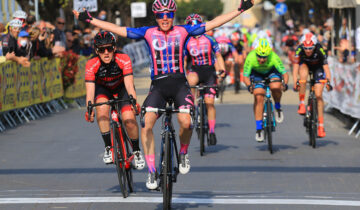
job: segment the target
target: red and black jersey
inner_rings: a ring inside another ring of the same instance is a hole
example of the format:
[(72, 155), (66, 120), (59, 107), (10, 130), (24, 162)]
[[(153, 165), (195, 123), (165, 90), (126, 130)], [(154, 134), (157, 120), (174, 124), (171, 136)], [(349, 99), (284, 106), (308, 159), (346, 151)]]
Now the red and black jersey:
[(282, 42), (284, 44), (286, 45), (284, 46), (292, 47), (296, 46), (297, 42), (298, 42), (298, 38), (294, 35), (287, 35), (283, 37)]
[(108, 64), (103, 63), (98, 56), (91, 59), (87, 62), (86, 67), (85, 78), (85, 82), (93, 82), (107, 87), (113, 89), (117, 87), (124, 82), (124, 76), (132, 75), (133, 73), (131, 61), (128, 55), (124, 54), (116, 53), (113, 60)]
[(317, 43), (315, 46), (315, 48), (313, 53), (310, 57), (306, 56), (304, 49), (304, 45), (303, 44), (299, 45), (295, 52), (295, 58), (298, 64), (302, 64), (304, 63), (311, 66), (322, 66), (328, 64), (327, 60), (327, 56), (321, 45), (322, 44)]

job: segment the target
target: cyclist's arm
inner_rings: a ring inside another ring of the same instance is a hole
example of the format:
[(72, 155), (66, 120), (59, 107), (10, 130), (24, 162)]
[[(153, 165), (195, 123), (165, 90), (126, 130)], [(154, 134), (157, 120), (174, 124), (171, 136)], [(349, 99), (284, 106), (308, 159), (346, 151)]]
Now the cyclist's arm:
[(300, 46), (296, 49), (295, 54), (295, 63), (293, 65), (293, 77), (294, 87), (296, 84), (298, 79), (298, 75), (300, 67), (299, 63), (301, 58), (300, 58), (302, 50)]
[(225, 63), (223, 58), (221, 54), (222, 53), (216, 53), (215, 56), (216, 56), (216, 60), (217, 60), (216, 64), (218, 67), (218, 69), (216, 69), (217, 71), (224, 70), (225, 72)]
[(94, 103), (95, 91), (95, 83), (93, 82), (87, 82), (85, 83), (86, 89), (86, 106), (88, 105), (88, 101), (91, 101), (92, 105)]
[[(251, 85), (250, 77), (252, 69), (252, 64), (254, 57), (252, 53), (250, 52), (245, 61), (244, 68), (244, 73), (243, 71), (244, 78), (244, 82), (246, 85), (247, 86)], [(256, 57), (255, 58), (256, 60)]]
[[(235, 18), (241, 14), (243, 13), (237, 10), (239, 9), (237, 9), (233, 11), (226, 14), (221, 15), (212, 20), (208, 22), (206, 22), (206, 25), (205, 30), (208, 31), (209, 31), (218, 27), (219, 27), (224, 24), (230, 21)], [(254, 4), (254, 0), (251, 0), (252, 4)]]
[(328, 81), (331, 81), (331, 73), (329, 67), (328, 63), (327, 65), (326, 63), (324, 66), (323, 64), (323, 68), (326, 76), (326, 79), (328, 79)]
[(134, 99), (137, 99), (135, 88), (134, 82), (134, 78), (133, 75), (128, 75), (124, 77), (124, 81), (125, 87), (127, 91), (128, 95), (132, 95)]
[[(122, 27), (112, 23), (104, 21), (94, 18), (91, 19), (89, 23), (106, 31), (109, 31), (123, 37), (127, 37), (127, 27)], [(73, 11), (73, 12), (77, 20), (79, 17), (79, 12), (74, 10)]]

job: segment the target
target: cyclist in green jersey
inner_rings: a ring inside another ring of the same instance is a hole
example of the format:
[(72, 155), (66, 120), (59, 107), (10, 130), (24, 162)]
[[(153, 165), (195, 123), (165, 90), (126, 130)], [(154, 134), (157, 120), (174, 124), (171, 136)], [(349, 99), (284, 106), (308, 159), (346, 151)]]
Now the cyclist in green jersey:
[(278, 80), (283, 78), (284, 82), (283, 84), (280, 82), (273, 82), (269, 85), (275, 102), (275, 107), (276, 111), (275, 118), (278, 123), (280, 123), (283, 121), (284, 117), (281, 107), (280, 100), (281, 102), (282, 91), (286, 91), (288, 89), (288, 85), (287, 85), (289, 77), (287, 72), (279, 56), (274, 52), (273, 52), (269, 42), (265, 39), (259, 39), (257, 46), (254, 50), (250, 52), (246, 59), (244, 66), (244, 83), (248, 86), (248, 90), (254, 95), (254, 112), (256, 123), (256, 141), (261, 142), (264, 140), (264, 134), (262, 122), (264, 105), (264, 98), (266, 93), (265, 89), (265, 85), (262, 83), (257, 83), (254, 87), (251, 83), (251, 80), (255, 82), (264, 80), (267, 77), (273, 80)]

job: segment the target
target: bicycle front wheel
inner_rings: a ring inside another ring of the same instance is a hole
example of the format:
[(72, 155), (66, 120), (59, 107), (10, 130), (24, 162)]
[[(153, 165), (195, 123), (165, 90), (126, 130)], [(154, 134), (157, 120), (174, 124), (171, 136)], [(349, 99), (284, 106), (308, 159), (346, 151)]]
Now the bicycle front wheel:
[(172, 191), (172, 164), (171, 157), (172, 153), (171, 146), (170, 137), (171, 133), (167, 132), (165, 134), (165, 139), (163, 163), (163, 172), (162, 181), (163, 201), (163, 209), (168, 210), (166, 209), (171, 209)]
[(204, 115), (205, 115), (204, 105), (205, 105), (203, 101), (201, 101), (200, 106), (200, 132), (199, 130), (200, 136), (199, 134), (200, 138), (200, 154), (202, 157), (205, 151), (205, 124), (204, 119), (205, 119)]
[(316, 148), (316, 144), (317, 130), (317, 102), (315, 98), (314, 97), (311, 101), (311, 132), (309, 132), (311, 141), (311, 146), (314, 148)]
[[(125, 163), (127, 164), (131, 164), (127, 167), (126, 168), (126, 175), (128, 187), (130, 193), (134, 191), (133, 182), (132, 170), (132, 166), (131, 162), (129, 163)], [(126, 132), (126, 131), (122, 125), (122, 131), (124, 142), (124, 143), (126, 150), (126, 155), (127, 155), (126, 159), (127, 161), (129, 157), (130, 159), (131, 152), (129, 143), (130, 139)]]
[(116, 166), (117, 174), (118, 179), (122, 194), (125, 199), (128, 195), (127, 186), (126, 167), (123, 151), (123, 145), (120, 143), (121, 141), (118, 127), (115, 125), (113, 125), (111, 130), (113, 146), (113, 150), (114, 162)]
[(266, 110), (265, 110), (267, 114), (266, 123), (267, 125), (265, 129), (268, 145), (268, 149), (271, 155), (272, 153), (273, 155), (272, 138), (273, 123), (272, 120), (273, 117), (272, 112), (272, 106), (270, 101), (268, 100), (267, 99), (266, 106)]

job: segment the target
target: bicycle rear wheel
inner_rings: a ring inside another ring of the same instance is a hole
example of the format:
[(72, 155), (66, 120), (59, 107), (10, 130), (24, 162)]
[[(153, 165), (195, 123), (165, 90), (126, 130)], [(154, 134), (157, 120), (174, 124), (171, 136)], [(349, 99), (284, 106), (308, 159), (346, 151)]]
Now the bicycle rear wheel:
[(311, 130), (310, 134), (311, 142), (311, 146), (314, 148), (316, 148), (317, 129), (317, 102), (315, 98), (314, 97), (311, 101)]
[(117, 174), (120, 187), (124, 198), (128, 197), (127, 183), (126, 170), (125, 165), (125, 161), (123, 153), (123, 146), (120, 142), (120, 136), (119, 131), (117, 126), (113, 125), (111, 130), (113, 146), (114, 158), (114, 162), (116, 166)]
[(268, 145), (268, 149), (271, 155), (272, 153), (273, 155), (272, 140), (272, 131), (273, 126), (272, 117), (273, 119), (272, 113), (271, 102), (268, 100), (267, 99), (266, 106), (266, 111), (267, 115), (266, 122), (267, 125), (265, 129), (267, 131), (265, 131), (266, 133)]
[(199, 134), (200, 138), (200, 154), (202, 157), (205, 151), (205, 129), (204, 125), (205, 125), (204, 121), (204, 117), (205, 113), (204, 106), (205, 105), (203, 101), (201, 101), (200, 106), (200, 133), (199, 131), (200, 135)]
[(171, 209), (172, 191), (172, 168), (171, 153), (172, 155), (171, 148), (170, 135), (172, 135), (168, 132), (166, 132), (165, 135), (164, 149), (163, 166), (162, 186), (163, 196), (163, 209), (168, 210), (166, 209)]

